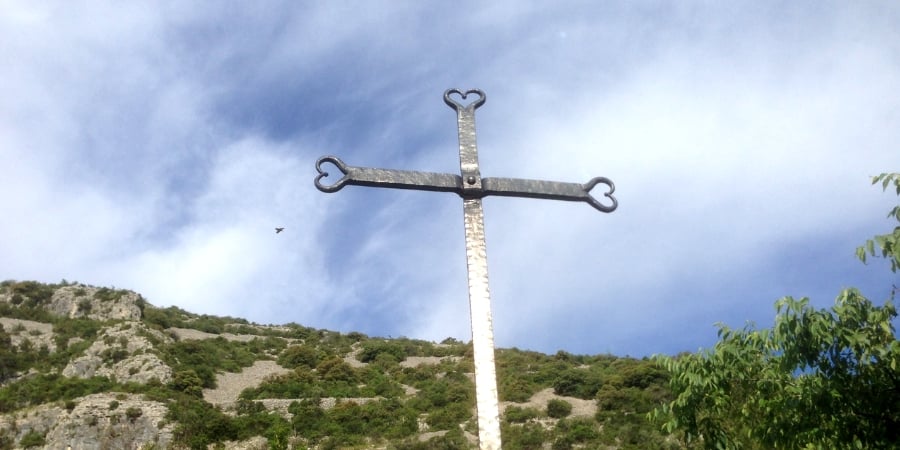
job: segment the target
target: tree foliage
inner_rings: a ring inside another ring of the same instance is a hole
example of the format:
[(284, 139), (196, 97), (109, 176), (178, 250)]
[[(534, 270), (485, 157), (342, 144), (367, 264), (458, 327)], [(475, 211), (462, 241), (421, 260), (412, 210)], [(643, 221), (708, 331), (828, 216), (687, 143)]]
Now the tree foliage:
[[(896, 273), (900, 266), (900, 224), (890, 233), (875, 236), (871, 239), (867, 240), (863, 246), (858, 247), (856, 251), (857, 257), (865, 263), (868, 255), (875, 256), (879, 256), (889, 260), (891, 264), (891, 270)], [(883, 190), (886, 191), (889, 186), (893, 185), (898, 196), (900, 196), (900, 173), (883, 173), (872, 178), (872, 184), (876, 184), (881, 183)], [(892, 218), (900, 222), (900, 204), (890, 210), (887, 217)]]
[[(651, 418), (661, 421), (668, 432), (681, 431), (686, 441), (708, 448), (896, 448), (900, 442), (900, 345), (892, 323), (898, 314), (891, 300), (878, 307), (854, 288), (842, 291), (830, 309), (814, 309), (806, 298), (796, 300), (788, 296), (777, 302), (774, 326), (770, 329), (757, 329), (752, 324), (736, 330), (719, 324), (719, 341), (712, 350), (676, 357), (658, 356), (657, 360), (671, 375), (670, 383), (675, 399), (650, 413)], [(874, 237), (856, 253), (861, 258), (878, 253), (892, 261), (892, 270), (896, 271), (900, 260), (900, 249), (896, 244), (900, 231), (898, 226), (893, 233)], [(873, 179), (886, 187), (893, 182), (900, 196), (900, 174), (883, 174)], [(894, 208), (889, 216), (898, 218), (898, 208)]]

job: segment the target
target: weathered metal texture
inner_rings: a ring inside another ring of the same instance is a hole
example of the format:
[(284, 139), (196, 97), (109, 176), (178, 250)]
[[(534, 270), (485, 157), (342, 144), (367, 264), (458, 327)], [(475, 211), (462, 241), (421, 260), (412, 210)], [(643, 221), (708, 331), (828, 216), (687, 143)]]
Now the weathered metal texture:
[[(454, 192), (461, 192), (461, 179), (458, 175), (411, 171), (356, 167), (347, 165), (337, 157), (331, 156), (325, 156), (317, 159), (316, 167), (319, 174), (315, 180), (316, 187), (323, 192), (332, 193), (338, 191), (346, 185), (354, 185), (403, 189)], [(327, 163), (333, 164), (344, 176), (332, 184), (326, 185), (322, 183), (322, 179), (327, 177), (331, 174), (322, 167)]]
[[(463, 181), (461, 196), (469, 195), (474, 196), (481, 191), (481, 177), (478, 162), (474, 110), (484, 104), (486, 97), (482, 91), (476, 89), (463, 92), (457, 89), (450, 89), (444, 92), (444, 102), (457, 111), (458, 123), (458, 134), (461, 176)], [(478, 98), (465, 105), (454, 99), (454, 94), (459, 95), (463, 101), (470, 95), (475, 94)]]
[(476, 408), (479, 433), (479, 445), (482, 450), (501, 449), (498, 394), (495, 367), (493, 328), (489, 288), (487, 259), (484, 229), (482, 201), (478, 197), (463, 200), (468, 283), (474, 364), (475, 368)]
[[(597, 177), (584, 184), (508, 178), (481, 178), (478, 161), (474, 111), (485, 103), (486, 97), (482, 91), (475, 89), (463, 92), (457, 89), (450, 89), (444, 92), (444, 102), (457, 112), (460, 162), (460, 175), (348, 166), (336, 156), (323, 156), (316, 161), (315, 187), (324, 192), (333, 193), (348, 185), (355, 185), (458, 193), (463, 198), (470, 309), (475, 369), (476, 399), (479, 433), (479, 445), (482, 450), (497, 450), (501, 448), (501, 442), (492, 321), (483, 217), (482, 198), (490, 195), (586, 202), (601, 212), (612, 212), (619, 206), (614, 196), (615, 187), (612, 181), (604, 177)], [(321, 183), (330, 174), (324, 169), (326, 164), (334, 165), (343, 176), (331, 184)], [(589, 193), (599, 184), (604, 184), (608, 190), (603, 194), (610, 204), (603, 204)], [(463, 103), (469, 96), (475, 96), (474, 101)]]
[[(333, 193), (348, 185), (447, 192), (456, 193), (465, 198), (478, 198), (489, 196), (521, 197), (586, 202), (602, 212), (611, 212), (617, 208), (617, 201), (613, 195), (615, 188), (613, 182), (604, 177), (595, 177), (586, 184), (510, 178), (481, 178), (481, 188), (466, 188), (460, 175), (425, 172), (356, 167), (347, 165), (336, 156), (323, 156), (317, 160), (316, 167), (319, 174), (315, 180), (316, 187), (323, 192)], [(608, 189), (603, 195), (610, 200), (611, 205), (605, 205), (590, 194), (596, 184), (605, 184)], [(343, 176), (332, 184), (323, 184), (323, 180), (331, 175), (325, 168), (326, 164), (334, 165)], [(478, 175), (469, 175), (478, 180)]]
[[(612, 212), (618, 207), (617, 201), (613, 195), (615, 187), (612, 181), (604, 177), (596, 177), (584, 184), (508, 178), (484, 178), (482, 191), (484, 196), (492, 195), (497, 196), (520, 197), (572, 201), (583, 201), (588, 203), (596, 209), (603, 212)], [(598, 184), (605, 184), (609, 189), (603, 195), (611, 201), (610, 205), (605, 205), (592, 196), (590, 192)]]
[[(493, 329), (489, 289), (486, 245), (484, 231), (482, 201), (483, 191), (478, 161), (474, 111), (486, 101), (485, 94), (479, 90), (462, 91), (451, 89), (444, 93), (444, 101), (457, 112), (458, 124), (460, 167), (463, 188), (461, 194), (464, 199), (464, 220), (471, 326), (475, 369), (476, 407), (480, 450), (499, 450), (501, 446), (499, 415), (499, 406), (495, 368)], [(479, 98), (464, 106), (453, 98), (454, 93), (464, 99), (475, 93)]]

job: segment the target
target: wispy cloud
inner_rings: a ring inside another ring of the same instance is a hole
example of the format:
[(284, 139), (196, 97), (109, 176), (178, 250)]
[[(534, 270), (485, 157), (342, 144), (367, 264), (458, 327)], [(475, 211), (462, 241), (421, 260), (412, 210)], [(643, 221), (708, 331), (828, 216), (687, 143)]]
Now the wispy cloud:
[(477, 113), (482, 174), (579, 182), (601, 175), (614, 179), (621, 208), (608, 216), (581, 204), (513, 199), (485, 199), (487, 238), (498, 345), (544, 350), (644, 354), (696, 349), (714, 341), (713, 322), (768, 321), (778, 295), (809, 295), (826, 306), (842, 286), (859, 285), (878, 301), (892, 281), (890, 272), (853, 261), (853, 245), (889, 226), (882, 215), (896, 200), (867, 185), (867, 177), (896, 165), (900, 79), (899, 9), (889, 4), (604, 4), (573, 2), (552, 7), (496, 2), (489, 5), (314, 4), (275, 3), (214, 9), (189, 2), (73, 5), (7, 2), (0, 16), (0, 58), (15, 63), (0, 67), (0, 168), (0, 199), (7, 219), (0, 222), (0, 277), (54, 281), (64, 278), (137, 289), (154, 303), (272, 323), (293, 321), (317, 327), (437, 340), (468, 335), (461, 204), (456, 195), (352, 188), (328, 196), (313, 189), (314, 160), (325, 153), (341, 156), (348, 164), (457, 173), (455, 116), (439, 99), (446, 88), (484, 88), (489, 100)]

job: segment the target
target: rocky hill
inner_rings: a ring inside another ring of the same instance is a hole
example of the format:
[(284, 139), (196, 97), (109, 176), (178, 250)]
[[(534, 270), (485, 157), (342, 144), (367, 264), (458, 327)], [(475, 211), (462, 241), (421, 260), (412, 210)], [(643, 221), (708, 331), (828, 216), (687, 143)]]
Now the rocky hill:
[[(476, 448), (471, 345), (450, 339), (438, 344), (419, 340), (371, 338), (355, 331), (346, 334), (296, 325), (263, 326), (240, 319), (193, 314), (175, 307), (155, 308), (134, 292), (74, 283), (47, 284), (7, 281), (0, 283), (0, 448), (99, 449), (232, 448), (236, 449), (339, 448), (421, 449), (440, 448)], [(558, 352), (555, 356), (502, 348), (497, 353), (504, 448), (680, 448), (678, 442), (644, 420), (644, 413), (668, 397), (665, 374), (650, 362), (604, 355), (586, 356)]]

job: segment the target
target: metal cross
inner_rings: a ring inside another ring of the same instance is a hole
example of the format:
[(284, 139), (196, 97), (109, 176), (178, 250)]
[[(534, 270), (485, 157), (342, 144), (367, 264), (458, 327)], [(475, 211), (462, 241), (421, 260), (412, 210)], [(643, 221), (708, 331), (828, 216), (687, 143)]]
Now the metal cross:
[[(617, 201), (613, 195), (615, 188), (612, 181), (604, 177), (596, 177), (584, 184), (508, 178), (481, 178), (478, 164), (475, 124), (475, 110), (485, 103), (486, 96), (480, 89), (465, 90), (451, 89), (444, 92), (444, 102), (457, 112), (460, 162), (461, 175), (358, 167), (349, 166), (335, 156), (323, 156), (317, 160), (315, 185), (321, 191), (332, 194), (347, 185), (353, 185), (446, 192), (452, 192), (461, 196), (463, 200), (472, 338), (474, 353), (476, 396), (480, 450), (501, 449), (498, 399), (495, 370), (494, 349), (482, 207), (481, 198), (491, 195), (586, 202), (599, 211), (608, 213), (617, 209)], [(327, 162), (335, 166), (344, 176), (329, 186), (321, 182), (330, 174), (322, 168)], [(607, 206), (589, 194), (597, 184), (605, 184), (609, 190), (603, 194), (611, 202)], [(461, 103), (473, 94), (478, 98), (467, 104)]]

